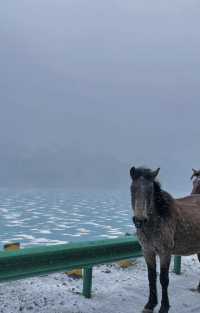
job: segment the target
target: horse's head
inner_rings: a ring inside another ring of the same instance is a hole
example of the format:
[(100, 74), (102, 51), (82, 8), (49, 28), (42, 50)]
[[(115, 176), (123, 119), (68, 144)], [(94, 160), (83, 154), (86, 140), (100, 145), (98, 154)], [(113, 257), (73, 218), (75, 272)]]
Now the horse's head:
[(198, 170), (192, 169), (193, 173), (191, 177), (191, 181), (194, 177), (200, 178), (200, 170)]
[(191, 181), (194, 177), (195, 179), (193, 181), (193, 185), (192, 194), (199, 194), (200, 192), (200, 170), (198, 170), (192, 169), (193, 173), (191, 177)]
[(137, 228), (141, 228), (143, 224), (145, 224), (149, 219), (152, 213), (154, 196), (154, 181), (157, 176), (159, 172), (160, 168), (154, 171), (144, 168), (138, 168), (132, 167), (130, 170), (130, 175), (132, 179), (131, 190), (131, 195), (133, 214), (133, 221), (136, 227)]

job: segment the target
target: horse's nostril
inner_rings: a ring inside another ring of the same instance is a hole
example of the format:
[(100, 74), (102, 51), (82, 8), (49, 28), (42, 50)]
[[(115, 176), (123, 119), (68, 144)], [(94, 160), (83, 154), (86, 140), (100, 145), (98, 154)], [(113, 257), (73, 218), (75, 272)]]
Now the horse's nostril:
[(135, 225), (138, 224), (142, 223), (144, 221), (134, 216), (133, 218), (133, 222)]
[(136, 228), (141, 228), (142, 226), (143, 225), (148, 221), (147, 218), (144, 218), (140, 219), (134, 216), (133, 218), (133, 222)]
[(134, 216), (133, 218), (133, 222), (141, 222), (142, 223), (147, 221), (147, 218), (138, 218)]

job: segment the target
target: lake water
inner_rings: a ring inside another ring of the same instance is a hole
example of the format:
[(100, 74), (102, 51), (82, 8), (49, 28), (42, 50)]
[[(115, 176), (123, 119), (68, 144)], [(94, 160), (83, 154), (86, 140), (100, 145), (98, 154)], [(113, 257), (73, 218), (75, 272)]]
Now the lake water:
[(27, 246), (64, 243), (85, 240), (91, 240), (111, 238), (115, 238), (126, 233), (133, 233), (133, 228), (131, 214), (130, 196), (128, 190), (124, 191), (82, 191), (78, 192), (62, 190), (40, 190), (12, 191), (14, 190), (0, 190), (0, 244), (2, 249), (3, 244), (10, 242), (20, 242), (22, 246)]

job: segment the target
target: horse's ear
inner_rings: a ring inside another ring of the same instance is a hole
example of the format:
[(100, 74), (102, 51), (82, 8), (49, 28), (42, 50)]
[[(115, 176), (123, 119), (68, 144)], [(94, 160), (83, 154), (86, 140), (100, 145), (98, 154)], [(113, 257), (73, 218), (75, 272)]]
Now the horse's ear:
[(191, 181), (195, 175), (197, 171), (196, 170), (192, 168), (193, 173), (191, 177)]
[(152, 172), (153, 179), (155, 179), (157, 176), (160, 170), (160, 168), (156, 168), (158, 169)]
[(134, 179), (135, 169), (135, 167), (131, 167), (130, 171), (130, 175), (132, 179)]

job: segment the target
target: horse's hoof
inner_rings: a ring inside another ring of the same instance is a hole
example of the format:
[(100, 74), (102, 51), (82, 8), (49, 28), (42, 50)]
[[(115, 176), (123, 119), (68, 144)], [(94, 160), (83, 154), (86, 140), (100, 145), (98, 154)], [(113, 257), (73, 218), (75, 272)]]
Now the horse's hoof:
[(166, 307), (164, 308), (160, 308), (159, 312), (157, 313), (168, 313), (170, 308), (171, 307)]
[(145, 309), (145, 307), (142, 312), (143, 313), (153, 313), (153, 310), (149, 309)]

